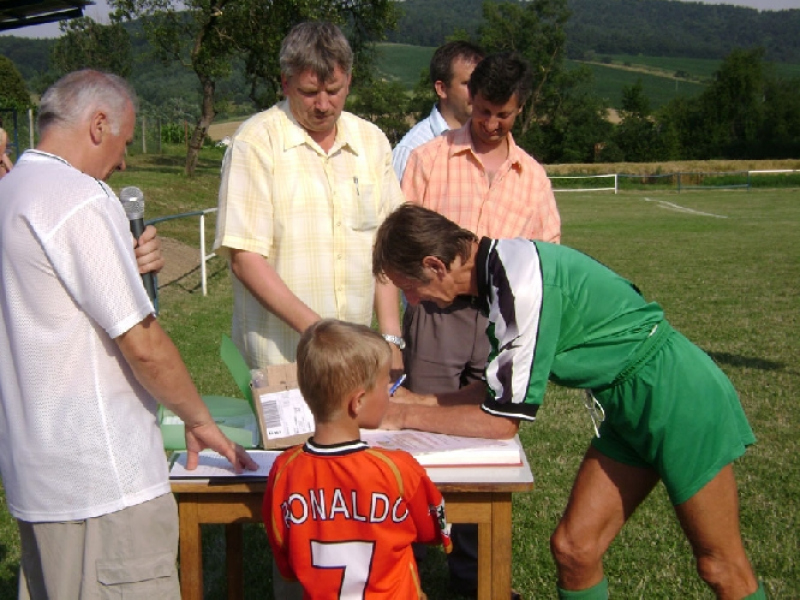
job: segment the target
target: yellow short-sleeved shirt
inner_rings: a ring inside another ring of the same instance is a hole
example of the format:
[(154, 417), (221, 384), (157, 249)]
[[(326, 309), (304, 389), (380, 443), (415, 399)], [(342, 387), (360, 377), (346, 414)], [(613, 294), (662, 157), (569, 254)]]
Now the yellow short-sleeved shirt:
[[(231, 248), (263, 254), (293, 293), (323, 318), (334, 318), (370, 325), (373, 313), (374, 281), (371, 271), (371, 254), (375, 234), (382, 220), (405, 199), (391, 164), (391, 147), (386, 137), (375, 125), (344, 111), (338, 120), (335, 143), (327, 155), (293, 118), (286, 100), (242, 123), (224, 157), (214, 249), (227, 259)], [(266, 309), (250, 293), (236, 277), (232, 276), (234, 304), (231, 335), (252, 368), (294, 361), (299, 334)]]

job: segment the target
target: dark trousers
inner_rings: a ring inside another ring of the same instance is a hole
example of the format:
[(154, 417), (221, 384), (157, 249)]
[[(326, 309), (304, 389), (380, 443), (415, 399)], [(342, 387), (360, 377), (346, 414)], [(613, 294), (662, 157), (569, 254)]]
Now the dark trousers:
[[(455, 391), (472, 382), (482, 379), (490, 347), (486, 331), (488, 321), (473, 305), (471, 299), (461, 296), (449, 307), (442, 309), (431, 303), (422, 303), (416, 306), (407, 306), (403, 322), (403, 332), (407, 345), (403, 355), (407, 379), (405, 384), (411, 391), (419, 393), (443, 393)], [(451, 531), (453, 550), (447, 557), (451, 580), (456, 591), (470, 593), (477, 590), (478, 543), (478, 529), (476, 524), (454, 524)], [(424, 546), (417, 546), (414, 553), (419, 561), (424, 555)]]

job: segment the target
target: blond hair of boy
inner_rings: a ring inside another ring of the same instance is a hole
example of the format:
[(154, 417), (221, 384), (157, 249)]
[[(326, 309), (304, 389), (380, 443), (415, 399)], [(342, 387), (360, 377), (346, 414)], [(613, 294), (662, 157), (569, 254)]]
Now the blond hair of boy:
[(297, 367), (299, 388), (315, 419), (316, 426), (314, 436), (316, 443), (327, 444), (358, 439), (358, 428), (377, 428), (388, 405), (389, 373), (392, 357), (390, 347), (381, 335), (365, 326), (331, 319), (323, 319), (310, 326), (302, 335), (297, 350)]

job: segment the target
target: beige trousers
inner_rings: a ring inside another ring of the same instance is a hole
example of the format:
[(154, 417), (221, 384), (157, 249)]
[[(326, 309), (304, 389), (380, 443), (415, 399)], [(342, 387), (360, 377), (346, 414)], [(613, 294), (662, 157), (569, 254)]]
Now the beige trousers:
[(107, 600), (124, 598), (134, 600), (180, 600), (180, 591), (176, 563), (178, 543), (178, 520), (176, 503), (172, 494), (165, 494), (150, 501), (96, 518), (70, 522), (31, 523), (18, 520), (22, 550), (19, 587), (19, 600)]

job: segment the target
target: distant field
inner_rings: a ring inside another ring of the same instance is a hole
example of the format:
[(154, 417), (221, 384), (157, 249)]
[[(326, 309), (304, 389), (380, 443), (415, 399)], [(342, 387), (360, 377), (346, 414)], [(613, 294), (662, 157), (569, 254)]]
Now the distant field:
[[(718, 70), (722, 62), (721, 60), (711, 59), (678, 58), (662, 57), (650, 57), (638, 55), (626, 55), (602, 55), (611, 57), (613, 63), (624, 65), (629, 64), (633, 66), (640, 65), (660, 70), (672, 75), (679, 71), (689, 73), (692, 77), (709, 78)], [(800, 77), (800, 64), (778, 63), (773, 63), (776, 73), (782, 77)]]
[[(705, 85), (691, 81), (680, 80), (652, 74), (647, 72), (627, 70), (592, 63), (587, 65), (593, 74), (592, 90), (612, 107), (617, 109), (621, 108), (622, 88), (634, 85), (640, 79), (645, 93), (650, 100), (652, 109), (659, 108), (678, 96), (695, 96), (704, 90)], [(577, 67), (580, 63), (573, 61), (567, 61), (568, 66)]]
[(714, 59), (702, 59), (671, 57), (651, 57), (639, 55), (601, 55), (601, 58), (611, 58), (613, 65), (625, 66), (629, 65), (635, 67), (639, 66), (663, 72), (663, 74), (671, 77), (678, 72), (688, 73), (693, 78), (707, 79), (711, 77), (714, 72), (718, 70), (722, 61)]
[[(637, 72), (624, 70), (610, 66), (593, 64), (589, 66), (595, 76), (591, 87), (600, 97), (605, 98), (612, 107), (619, 108), (621, 101), (621, 92), (623, 87), (632, 85), (641, 78), (646, 93), (651, 101), (653, 108), (657, 108), (679, 95), (695, 95), (703, 89), (703, 85), (693, 82), (679, 81), (676, 88), (675, 79), (657, 75), (647, 72)], [(419, 79), (420, 72), (427, 67), (435, 48), (386, 43), (378, 45), (378, 72), (385, 78), (400, 82), (406, 90), (411, 90)], [(576, 67), (579, 63), (567, 60), (567, 67)], [(697, 76), (705, 76), (705, 71), (697, 72)], [(694, 76), (695, 71), (687, 71)], [(686, 70), (686, 65), (679, 67)]]
[(388, 79), (399, 81), (407, 90), (411, 90), (419, 80), (421, 71), (428, 69), (430, 60), (435, 50), (434, 47), (413, 46), (409, 45), (384, 43), (378, 45), (378, 59), (377, 64), (379, 73)]
[[(606, 99), (612, 108), (619, 108), (621, 104), (621, 92), (623, 87), (633, 85), (640, 79), (653, 108), (658, 108), (678, 96), (694, 96), (703, 91), (705, 84), (719, 68), (722, 61), (707, 59), (649, 57), (636, 55), (598, 55), (598, 60), (611, 59), (611, 64), (587, 63), (593, 74), (592, 90), (599, 96)], [(385, 78), (400, 82), (409, 92), (419, 80), (420, 72), (427, 67), (435, 48), (386, 43), (378, 45), (378, 72)], [(777, 74), (783, 77), (800, 77), (800, 65), (778, 63), (773, 66)], [(567, 60), (567, 66), (572, 69), (582, 62)], [(679, 79), (674, 76), (679, 72), (685, 75)]]

